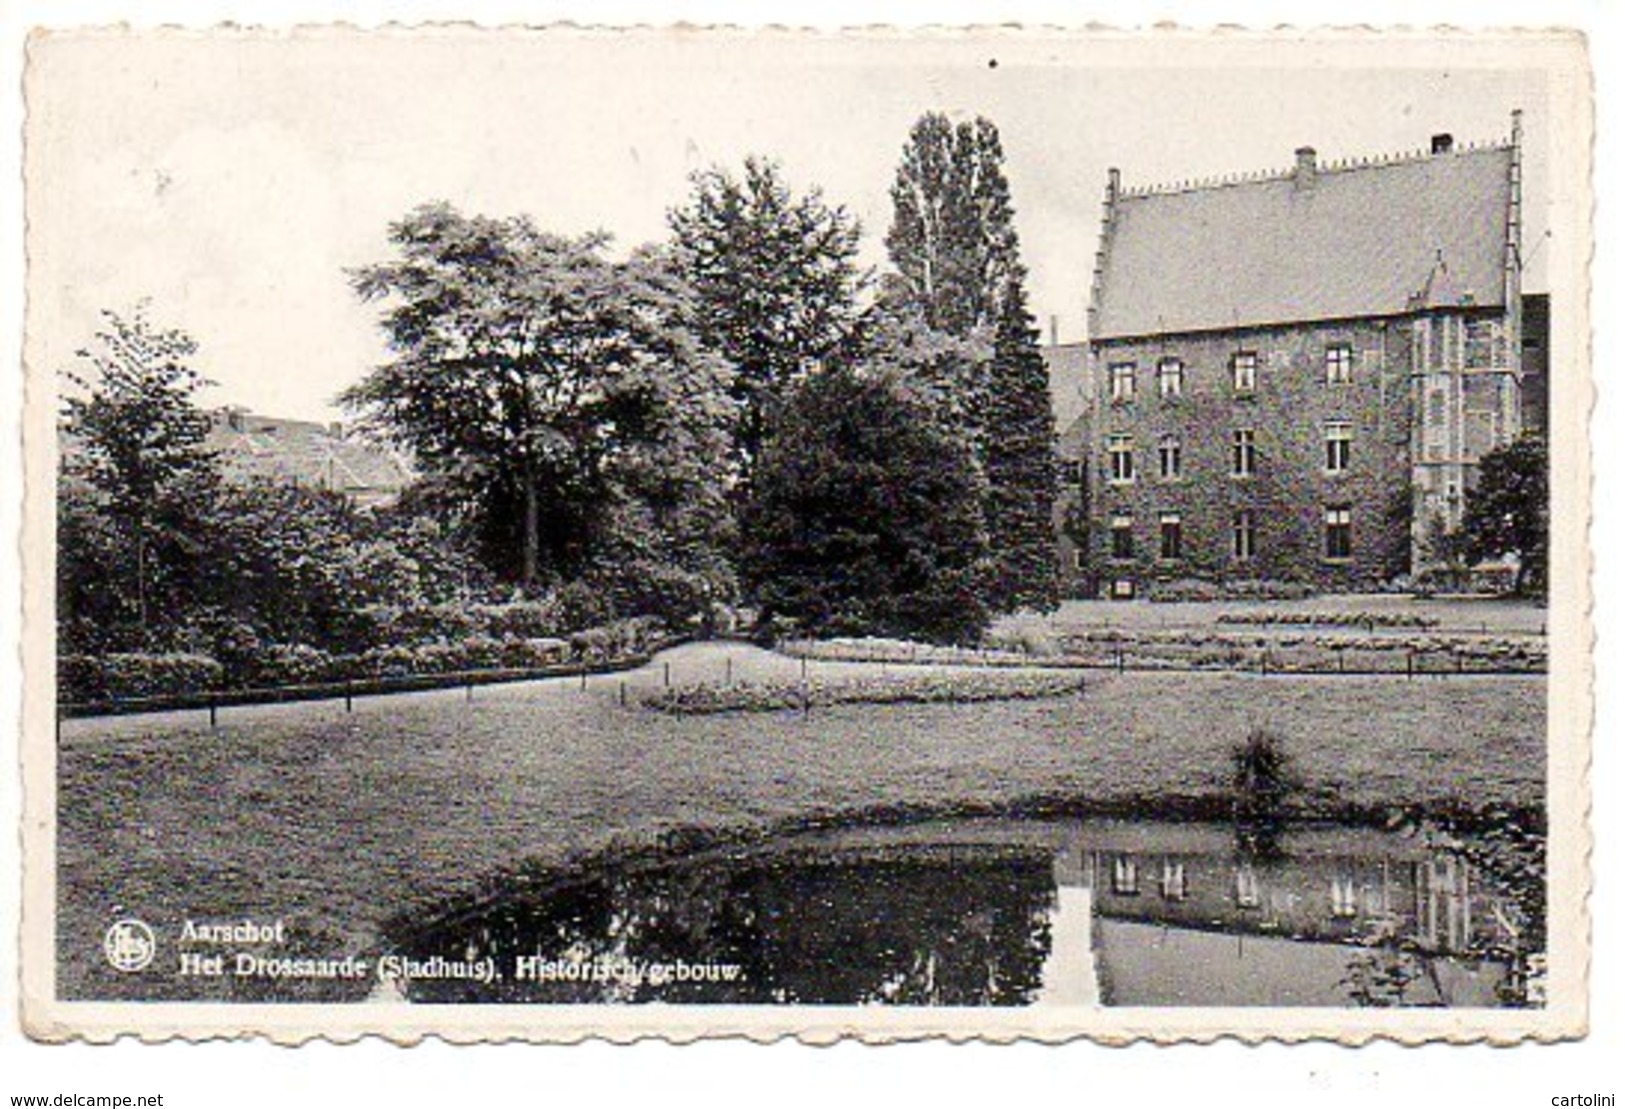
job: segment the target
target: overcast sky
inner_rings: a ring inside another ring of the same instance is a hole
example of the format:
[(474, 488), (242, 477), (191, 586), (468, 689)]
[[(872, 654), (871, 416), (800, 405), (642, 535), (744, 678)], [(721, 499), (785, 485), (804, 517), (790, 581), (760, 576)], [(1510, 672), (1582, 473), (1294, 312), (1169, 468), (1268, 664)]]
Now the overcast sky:
[(96, 312), (151, 298), (154, 319), (189, 330), (201, 343), (200, 369), (220, 384), (204, 399), (273, 414), (333, 418), (333, 396), (384, 358), (375, 307), (356, 302), (343, 270), (388, 256), (386, 225), (423, 200), (446, 199), (468, 212), (530, 215), (544, 228), (571, 233), (603, 227), (625, 248), (664, 235), (665, 210), (684, 199), (691, 171), (760, 153), (779, 158), (797, 186), (815, 185), (862, 220), (867, 259), (882, 264), (891, 179), (911, 122), (927, 109), (990, 117), (1001, 129), (1034, 308), (1046, 328), (1055, 316), (1062, 341), (1081, 340), (1107, 166), (1120, 166), (1129, 185), (1290, 166), (1294, 147), (1313, 144), (1326, 159), (1417, 149), (1442, 130), (1465, 142), (1505, 138), (1514, 107), (1524, 108), (1528, 158), (1527, 289), (1543, 289), (1549, 81), (1535, 63), (1410, 43), (1212, 41), (1196, 53), (1190, 44), (1024, 37), (823, 38), (403, 32), (388, 35), (61, 37), (35, 44), (29, 119), (31, 360), (65, 367), (96, 325)]

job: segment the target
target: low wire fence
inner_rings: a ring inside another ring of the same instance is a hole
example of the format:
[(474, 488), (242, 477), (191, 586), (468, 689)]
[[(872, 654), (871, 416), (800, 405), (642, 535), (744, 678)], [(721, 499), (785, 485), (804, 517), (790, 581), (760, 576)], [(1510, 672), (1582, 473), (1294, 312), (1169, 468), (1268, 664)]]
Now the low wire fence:
[(476, 687), (546, 679), (575, 678), (584, 683), (590, 676), (623, 672), (645, 666), (657, 651), (675, 645), (675, 641), (661, 644), (646, 652), (606, 660), (578, 661), (531, 668), (497, 668), (405, 675), (376, 676), (339, 681), (223, 689), (156, 695), (112, 697), (56, 704), (58, 720), (88, 717), (129, 715), (184, 711), (207, 711), (212, 726), (218, 723), (220, 712), (225, 708), (319, 701), (344, 701), (346, 711), (352, 711), (356, 700), (365, 697), (440, 690), (464, 689), (471, 697)]

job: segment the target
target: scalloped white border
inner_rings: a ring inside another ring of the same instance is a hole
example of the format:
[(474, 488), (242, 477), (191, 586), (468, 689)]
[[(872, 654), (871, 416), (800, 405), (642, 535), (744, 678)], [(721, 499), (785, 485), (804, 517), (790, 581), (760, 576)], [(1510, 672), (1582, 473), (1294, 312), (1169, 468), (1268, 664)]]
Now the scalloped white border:
[[(1551, 975), (1547, 1008), (1523, 1011), (1380, 1011), (1305, 1009), (910, 1010), (831, 1007), (613, 1007), (274, 1005), (60, 1002), (53, 998), (54, 850), (53, 704), (54, 638), (54, 383), (48, 367), (25, 364), (23, 781), (24, 890), (21, 983), (24, 1028), (38, 1040), (108, 1042), (128, 1035), (147, 1042), (257, 1037), (284, 1044), (378, 1036), (403, 1045), (433, 1037), (456, 1043), (516, 1041), (567, 1043), (596, 1038), (622, 1043), (654, 1038), (680, 1043), (721, 1037), (830, 1043), (847, 1037), (873, 1043), (920, 1039), (1057, 1042), (1085, 1037), (1101, 1043), (1332, 1040), (1343, 1044), (1554, 1041), (1586, 1034), (1589, 963), (1589, 768), (1593, 693), (1589, 529), (1591, 482), (1588, 424), (1594, 393), (1590, 371), (1589, 267), (1592, 238), (1592, 80), (1581, 39), (1566, 32), (1353, 27), (1312, 29), (1160, 28), (1152, 32), (1114, 28), (897, 26), (799, 30), (782, 27), (595, 27), (573, 24), (483, 26), (471, 21), (410, 26), (386, 22), (369, 31), (344, 23), (261, 29), (244, 25), (143, 30), (139, 34), (293, 37), (311, 36), (543, 34), (576, 36), (691, 34), (778, 38), (848, 36), (867, 40), (1014, 36), (1107, 44), (1128, 58), (1199, 49), (1218, 38), (1251, 57), (1318, 44), (1346, 53), (1373, 45), (1386, 67), (1454, 46), (1504, 52), (1508, 61), (1548, 71), (1552, 193), (1568, 200), (1552, 209), (1553, 375), (1553, 589), (1550, 612), (1549, 752)], [(129, 25), (74, 33), (123, 35)]]

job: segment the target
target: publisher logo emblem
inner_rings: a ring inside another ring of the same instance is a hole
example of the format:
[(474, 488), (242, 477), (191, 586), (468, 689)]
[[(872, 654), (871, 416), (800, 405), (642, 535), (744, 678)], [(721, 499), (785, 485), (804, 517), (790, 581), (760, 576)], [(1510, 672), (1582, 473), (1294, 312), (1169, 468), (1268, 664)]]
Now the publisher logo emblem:
[(117, 921), (108, 928), (104, 940), (104, 954), (109, 964), (116, 970), (126, 973), (138, 972), (152, 963), (156, 953), (156, 940), (150, 927), (139, 919), (127, 918)]

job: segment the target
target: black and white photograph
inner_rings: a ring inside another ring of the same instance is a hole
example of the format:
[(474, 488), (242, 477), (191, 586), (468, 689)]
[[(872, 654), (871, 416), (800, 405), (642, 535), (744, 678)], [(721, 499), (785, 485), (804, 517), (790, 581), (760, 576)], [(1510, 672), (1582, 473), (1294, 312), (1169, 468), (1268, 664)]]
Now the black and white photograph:
[(1589, 68), (1576, 34), (1106, 35), (1050, 30), (947, 33), (424, 28), (39, 31), (28, 43), (24, 767), (29, 779), (22, 1002), (37, 1038), (249, 1031), (284, 1039), (334, 1032), (559, 1040), (583, 1034), (1179, 1038), (1220, 1035), (1551, 1040), (1585, 1031), (1588, 735)]

